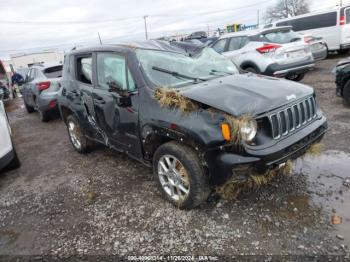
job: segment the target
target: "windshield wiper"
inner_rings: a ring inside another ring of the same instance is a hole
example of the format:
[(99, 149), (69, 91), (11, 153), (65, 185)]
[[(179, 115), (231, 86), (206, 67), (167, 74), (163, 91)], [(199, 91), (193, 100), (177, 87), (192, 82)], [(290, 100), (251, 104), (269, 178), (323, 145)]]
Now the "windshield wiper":
[(152, 69), (157, 71), (172, 75), (172, 76), (177, 77), (188, 79), (191, 80), (195, 80), (193, 81), (198, 82), (198, 80), (203, 81), (207, 81), (204, 79), (195, 77), (184, 75), (175, 71), (172, 71), (165, 69), (153, 66)]
[(233, 73), (231, 72), (224, 71), (212, 69), (211, 72), (211, 74), (220, 73), (226, 74), (229, 75), (233, 75)]

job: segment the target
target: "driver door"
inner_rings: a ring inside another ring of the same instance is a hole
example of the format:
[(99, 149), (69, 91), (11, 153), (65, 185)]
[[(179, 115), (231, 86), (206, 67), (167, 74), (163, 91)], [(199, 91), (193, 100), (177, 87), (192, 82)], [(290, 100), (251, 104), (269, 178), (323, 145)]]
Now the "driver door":
[[(105, 139), (105, 143), (113, 147), (118, 150), (123, 151), (137, 158), (142, 157), (141, 145), (139, 137), (139, 120), (138, 107), (139, 109), (138, 92), (133, 77), (127, 65), (127, 60), (124, 55), (114, 52), (97, 52), (95, 55), (95, 67), (97, 79), (93, 92), (93, 100), (97, 122)], [(130, 103), (127, 104), (123, 103), (125, 96)], [(111, 87), (118, 87), (117, 89)]]

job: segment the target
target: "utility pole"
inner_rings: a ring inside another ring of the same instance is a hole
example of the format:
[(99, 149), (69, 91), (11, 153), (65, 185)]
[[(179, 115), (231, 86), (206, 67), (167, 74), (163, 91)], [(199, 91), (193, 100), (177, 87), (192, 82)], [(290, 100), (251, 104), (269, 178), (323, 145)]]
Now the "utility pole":
[(260, 11), (258, 8), (257, 13), (257, 26), (259, 29), (260, 21)]
[(148, 38), (147, 25), (146, 18), (148, 18), (148, 15), (144, 15), (146, 16), (143, 16), (144, 21), (145, 33), (146, 40), (148, 40)]
[(102, 41), (99, 33), (98, 31), (98, 34), (100, 45), (102, 45)]
[(342, 7), (342, 2), (344, 1), (340, 0), (340, 7)]

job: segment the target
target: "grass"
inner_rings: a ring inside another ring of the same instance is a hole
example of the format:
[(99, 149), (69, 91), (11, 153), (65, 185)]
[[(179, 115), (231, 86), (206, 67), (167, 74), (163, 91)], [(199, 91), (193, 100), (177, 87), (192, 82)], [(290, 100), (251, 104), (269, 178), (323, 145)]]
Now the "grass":
[(318, 144), (314, 144), (306, 151), (306, 155), (317, 156), (318, 156), (324, 151), (325, 145), (321, 143), (316, 143)]
[(173, 108), (178, 108), (183, 112), (190, 112), (198, 110), (200, 108), (199, 104), (183, 96), (177, 91), (166, 88), (159, 88), (155, 90), (154, 96), (159, 102), (161, 106), (163, 106)]
[(254, 172), (250, 173), (245, 180), (238, 180), (234, 177), (226, 182), (225, 184), (217, 188), (217, 193), (224, 199), (228, 200), (232, 200), (236, 199), (241, 193), (249, 191), (255, 189), (259, 188), (268, 184), (277, 176), (290, 174), (292, 171), (293, 165), (292, 161), (287, 161), (285, 166), (279, 169), (278, 168), (268, 171), (264, 174), (258, 174)]

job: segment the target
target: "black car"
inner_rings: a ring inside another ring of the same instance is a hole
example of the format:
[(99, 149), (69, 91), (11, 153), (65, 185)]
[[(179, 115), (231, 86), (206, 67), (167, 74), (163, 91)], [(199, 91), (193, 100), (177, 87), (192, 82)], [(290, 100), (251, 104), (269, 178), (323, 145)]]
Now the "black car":
[(79, 153), (87, 153), (98, 142), (124, 153), (152, 168), (154, 175), (163, 196), (180, 208), (190, 209), (205, 201), (213, 188), (224, 184), (228, 179), (235, 178), (243, 179), (252, 170), (262, 176), (270, 169), (277, 169), (289, 160), (303, 154), (307, 148), (321, 139), (327, 128), (327, 122), (317, 105), (313, 88), (301, 84), (252, 74), (240, 74), (233, 63), (210, 48), (206, 48), (195, 57), (190, 57), (182, 50), (161, 41), (150, 41), (142, 43), (125, 45), (103, 46), (72, 51), (66, 55), (62, 81), (62, 92), (58, 99), (59, 108), (73, 146)]
[(336, 91), (336, 95), (340, 97), (343, 97), (347, 104), (350, 105), (350, 58), (347, 59), (339, 62), (336, 67), (335, 66), (334, 72), (336, 75), (336, 87), (337, 85)]
[(196, 31), (198, 32), (194, 32), (190, 34), (190, 35), (185, 38), (187, 39), (198, 39), (207, 38), (207, 33), (204, 31)]

